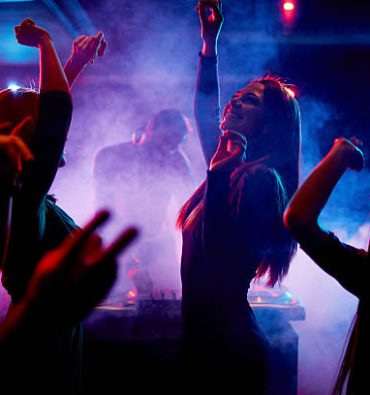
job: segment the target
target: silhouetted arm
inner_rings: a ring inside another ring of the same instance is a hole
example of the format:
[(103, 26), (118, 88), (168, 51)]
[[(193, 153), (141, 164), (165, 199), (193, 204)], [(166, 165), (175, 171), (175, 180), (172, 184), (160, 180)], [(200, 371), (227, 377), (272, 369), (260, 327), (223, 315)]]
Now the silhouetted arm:
[(72, 104), (69, 92), (69, 86), (50, 34), (44, 29), (38, 26), (31, 19), (24, 19), (21, 24), (15, 27), (15, 33), (18, 42), (23, 45), (39, 48), (40, 54), (40, 89), (38, 118), (36, 122), (34, 135), (32, 139), (31, 149), (36, 160), (25, 169), (23, 181), (23, 188), (21, 198), (24, 197), (22, 204), (33, 205), (37, 206), (48, 191), (54, 179), (63, 151), (72, 115)]
[[(29, 148), (22, 138), (22, 134), (28, 135), (33, 126), (33, 121), (31, 117), (27, 117), (13, 128), (10, 125), (12, 124), (3, 123), (0, 127), (0, 271), (6, 258), (9, 239), (12, 206), (13, 200), (13, 195), (24, 164), (35, 159), (34, 158)], [(8, 128), (13, 129), (9, 132)]]
[(64, 71), (68, 81), (70, 88), (72, 86), (79, 75), (84, 69), (87, 65), (94, 62), (97, 56), (102, 57), (106, 48), (107, 44), (103, 37), (103, 32), (98, 32), (96, 36), (89, 36), (83, 35), (79, 37), (74, 40), (72, 48), (72, 52), (69, 58), (64, 66)]
[(23, 20), (21, 24), (15, 27), (15, 32), (18, 43), (27, 46), (39, 48), (40, 58), (40, 92), (57, 90), (58, 91), (69, 92), (69, 86), (50, 34), (44, 29), (36, 25), (34, 21), (28, 18)]
[[(198, 5), (198, 10), (201, 27), (201, 34), (203, 42), (203, 47), (200, 55), (195, 95), (195, 115), (199, 137), (206, 162), (208, 167), (216, 150), (220, 133), (219, 125), (220, 119), (219, 86), (218, 76), (217, 47), (218, 36), (222, 26), (223, 20), (220, 7), (217, 3), (212, 2), (208, 3), (201, 1)], [(207, 16), (207, 9), (211, 10), (211, 16)]]
[(348, 290), (358, 296), (367, 289), (364, 280), (368, 278), (369, 270), (366, 264), (366, 253), (340, 242), (334, 235), (320, 226), (318, 220), (320, 214), (340, 178), (348, 168), (359, 170), (363, 167), (363, 154), (352, 142), (342, 138), (336, 140), (331, 150), (308, 177), (293, 197), (284, 215), (284, 221), (286, 226), (296, 240), (300, 243), (302, 248), (321, 268), (334, 277)]

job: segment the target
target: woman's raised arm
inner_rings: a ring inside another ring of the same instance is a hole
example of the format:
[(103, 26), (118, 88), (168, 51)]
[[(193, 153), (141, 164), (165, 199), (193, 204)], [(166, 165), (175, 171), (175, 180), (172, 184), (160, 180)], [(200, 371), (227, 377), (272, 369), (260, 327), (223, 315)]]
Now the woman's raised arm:
[(200, 1), (197, 7), (201, 29), (201, 35), (203, 43), (202, 50), (200, 54), (199, 64), (195, 96), (195, 116), (197, 124), (198, 134), (200, 139), (203, 152), (208, 167), (217, 148), (220, 134), (219, 124), (220, 118), (219, 87), (217, 57), (217, 46), (218, 38), (223, 22), (223, 17), (221, 11), (221, 1)]

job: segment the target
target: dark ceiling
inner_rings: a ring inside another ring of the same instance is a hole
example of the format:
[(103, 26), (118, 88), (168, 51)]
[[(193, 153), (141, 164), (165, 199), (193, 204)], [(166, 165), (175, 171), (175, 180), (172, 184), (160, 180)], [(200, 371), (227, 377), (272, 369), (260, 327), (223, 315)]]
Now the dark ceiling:
[[(296, 17), (293, 24), (286, 26), (281, 15), (281, 0), (223, 0), (225, 20), (220, 42), (224, 80), (230, 82), (236, 81), (240, 84), (241, 74), (247, 78), (265, 69), (285, 76), (299, 86), (299, 91), (329, 103), (336, 111), (338, 119), (332, 119), (330, 127), (336, 130), (340, 127), (349, 133), (355, 133), (367, 142), (370, 125), (368, 102), (370, 86), (370, 1), (316, 0), (296, 0)], [(136, 64), (163, 62), (172, 72), (165, 71), (165, 77), (186, 81), (194, 81), (194, 68), (187, 65), (187, 60), (194, 57), (200, 46), (199, 29), (195, 8), (197, 1), (173, 0), (36, 0), (32, 1), (0, 1), (0, 35), (2, 46), (0, 57), (0, 82), (5, 85), (4, 74), (9, 75), (10, 66), (15, 79), (18, 71), (28, 77), (35, 73), (38, 58), (37, 51), (16, 45), (12, 28), (25, 17), (30, 17), (52, 32), (57, 47), (63, 61), (67, 58), (74, 38), (81, 34), (93, 34), (100, 30), (104, 31), (109, 43), (109, 51), (104, 61), (106, 69), (95, 68), (84, 82), (105, 83), (109, 81), (126, 81), (141, 72), (140, 80), (148, 81), (163, 78), (156, 66), (148, 73)], [(273, 53), (265, 59), (260, 54), (270, 49)], [(171, 63), (176, 57), (179, 61), (171, 68)], [(323, 143), (323, 151), (327, 150), (327, 144)], [(258, 61), (253, 62), (254, 56)]]
[[(52, 32), (62, 51), (68, 51), (71, 39), (81, 34), (93, 34), (97, 29), (102, 30), (109, 36), (114, 50), (120, 50), (128, 43), (121, 36), (117, 38), (116, 33), (124, 33), (127, 39), (132, 35), (138, 38), (146, 36), (154, 31), (169, 34), (180, 33), (181, 29), (192, 27), (197, 28), (197, 22), (194, 16), (194, 8), (197, 2), (186, 0), (144, 0), (140, 1), (120, 0), (38, 0), (18, 1), (0, 0), (0, 33), (3, 46), (1, 61), (11, 63), (25, 63), (33, 60), (27, 51), (17, 51), (10, 43), (14, 43), (13, 26), (27, 16), (36, 20), (41, 26), (45, 26)], [(284, 26), (281, 10), (281, 0), (224, 0), (224, 12), (226, 21), (223, 30), (223, 35), (233, 34), (237, 38), (262, 31), (281, 43), (305, 45), (370, 45), (370, 2), (364, 0), (360, 1), (326, 0), (296, 0), (296, 16), (291, 27)], [(131, 32), (132, 20), (141, 20), (140, 29)]]

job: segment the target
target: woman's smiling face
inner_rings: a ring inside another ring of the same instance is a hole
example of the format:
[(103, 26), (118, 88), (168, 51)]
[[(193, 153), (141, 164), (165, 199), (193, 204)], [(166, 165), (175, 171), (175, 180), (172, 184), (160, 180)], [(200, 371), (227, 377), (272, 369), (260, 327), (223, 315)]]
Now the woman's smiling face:
[(252, 138), (262, 133), (264, 125), (264, 84), (257, 82), (248, 85), (235, 93), (231, 100), (225, 106), (220, 127), (224, 131), (229, 130), (233, 130), (243, 134), (248, 138)]

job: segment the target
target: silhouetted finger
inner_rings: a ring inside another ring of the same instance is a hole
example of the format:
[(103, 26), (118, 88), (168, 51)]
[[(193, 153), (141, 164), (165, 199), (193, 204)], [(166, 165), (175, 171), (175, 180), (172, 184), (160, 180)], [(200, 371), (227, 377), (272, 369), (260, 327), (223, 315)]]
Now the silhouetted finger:
[(99, 45), (101, 43), (94, 37), (90, 37), (89, 41), (84, 49), (89, 52), (88, 53), (92, 54), (92, 56), (95, 56), (96, 53)]
[(102, 57), (105, 51), (107, 46), (107, 42), (103, 38), (98, 49), (98, 52), (97, 53), (99, 57)]
[[(217, 21), (221, 24), (223, 21), (223, 16), (220, 8), (217, 2), (205, 1), (204, 1), (200, 3), (199, 2), (198, 9), (201, 14), (200, 15), (201, 19), (202, 17), (202, 22), (212, 22)], [(206, 8), (211, 9), (211, 14), (208, 18), (206, 10)]]
[(17, 137), (19, 136), (14, 136), (13, 144), (17, 147), (19, 154), (20, 152), (21, 158), (25, 161), (29, 161), (34, 160), (34, 157), (31, 151), (21, 138)]
[(222, 0), (217, 0), (217, 4), (219, 8), (219, 9), (222, 13)]
[(201, 23), (205, 24), (208, 20), (206, 11), (206, 7), (205, 7), (204, 3), (199, 3), (197, 7), (198, 13)]
[(246, 136), (239, 132), (232, 130), (230, 130), (227, 132), (230, 139), (234, 139), (239, 140), (244, 144), (247, 144), (247, 140)]
[(90, 37), (86, 36), (84, 36), (84, 38), (79, 42), (78, 47), (83, 50), (89, 45), (90, 41)]
[(67, 249), (67, 255), (72, 255), (80, 251), (81, 248), (83, 248), (86, 242), (92, 233), (101, 225), (106, 222), (110, 215), (109, 211), (105, 210), (101, 210), (88, 222), (86, 226), (74, 233), (74, 236), (67, 239), (63, 247)]
[(204, 0), (206, 1), (202, 1), (198, 4), (206, 6), (205, 7), (205, 8), (209, 8), (213, 10), (218, 11), (217, 14), (217, 15), (221, 15), (222, 18), (221, 11), (218, 0), (216, 1)]
[(223, 20), (222, 9), (222, 5), (221, 8), (217, 1), (217, 3), (212, 7), (212, 8), (215, 17), (218, 21), (222, 22)]
[(107, 247), (101, 258), (101, 260), (109, 260), (113, 259), (117, 255), (135, 239), (138, 235), (138, 229), (134, 228), (135, 227), (130, 227), (121, 232), (121, 234), (111, 243), (109, 247)]
[(12, 136), (16, 136), (23, 140), (26, 144), (30, 144), (32, 139), (32, 135), (34, 128), (34, 122), (33, 117), (29, 116), (25, 118), (22, 121), (14, 127), (11, 133)]
[(96, 233), (92, 233), (87, 239), (84, 244), (81, 248), (81, 252), (80, 250), (79, 255), (81, 262), (83, 262), (85, 266), (90, 266), (96, 263), (95, 262), (96, 257), (100, 255), (102, 247), (102, 238), (98, 235)]
[(73, 41), (74, 46), (78, 46), (87, 36), (85, 35), (84, 35), (77, 37), (74, 41), (74, 43)]
[(233, 152), (233, 155), (231, 156), (236, 156), (234, 157), (240, 156), (242, 155), (244, 150), (242, 146), (237, 144), (235, 144), (234, 147), (235, 148)]
[(220, 148), (225, 147), (226, 147), (227, 143), (229, 139), (227, 132), (226, 132), (220, 136), (219, 141), (219, 146)]
[(23, 133), (28, 133), (30, 130), (34, 125), (33, 118), (30, 116), (28, 116), (25, 118), (14, 127), (11, 133), (11, 135), (21, 137), (25, 134)]
[(96, 34), (95, 39), (98, 40), (100, 42), (103, 38), (104, 37), (104, 33), (100, 31)]
[(242, 147), (239, 145), (237, 145), (233, 144), (232, 151), (231, 155), (230, 162), (237, 164), (244, 161), (246, 158), (246, 153), (244, 147)]

